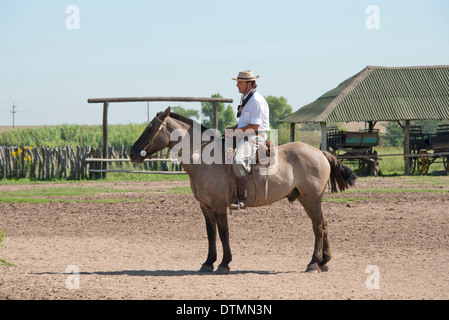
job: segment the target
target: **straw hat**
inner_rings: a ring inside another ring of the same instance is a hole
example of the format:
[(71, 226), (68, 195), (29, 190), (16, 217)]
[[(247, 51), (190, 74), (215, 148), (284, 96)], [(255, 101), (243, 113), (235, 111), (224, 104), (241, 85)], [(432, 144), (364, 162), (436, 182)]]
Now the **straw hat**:
[(254, 81), (260, 77), (258, 75), (254, 76), (251, 70), (243, 70), (245, 71), (240, 71), (237, 78), (232, 78), (232, 80), (248, 82), (249, 81)]

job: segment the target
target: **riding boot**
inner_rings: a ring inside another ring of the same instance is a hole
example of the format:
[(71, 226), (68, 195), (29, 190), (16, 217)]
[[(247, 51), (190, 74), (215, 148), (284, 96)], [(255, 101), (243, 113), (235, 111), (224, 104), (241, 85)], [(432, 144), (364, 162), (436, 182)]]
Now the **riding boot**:
[(230, 209), (233, 210), (242, 209), (246, 209), (247, 192), (246, 185), (246, 176), (242, 176), (244, 177), (237, 177), (237, 201), (230, 205)]

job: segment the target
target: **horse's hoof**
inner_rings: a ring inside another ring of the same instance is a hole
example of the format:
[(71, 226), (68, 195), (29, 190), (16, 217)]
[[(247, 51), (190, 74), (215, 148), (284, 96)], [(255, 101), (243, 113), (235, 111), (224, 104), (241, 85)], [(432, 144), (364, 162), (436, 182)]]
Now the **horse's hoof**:
[(316, 274), (321, 272), (321, 270), (319, 266), (315, 263), (311, 264), (310, 263), (307, 267), (306, 271), (307, 273), (311, 273)]
[(213, 272), (214, 267), (213, 266), (203, 265), (202, 265), (199, 271), (201, 273), (209, 273)]
[(230, 272), (230, 268), (229, 267), (225, 267), (219, 266), (216, 271), (216, 274), (228, 274)]
[(329, 271), (329, 267), (325, 264), (326, 265), (320, 265), (319, 267), (322, 273), (323, 272), (327, 272)]

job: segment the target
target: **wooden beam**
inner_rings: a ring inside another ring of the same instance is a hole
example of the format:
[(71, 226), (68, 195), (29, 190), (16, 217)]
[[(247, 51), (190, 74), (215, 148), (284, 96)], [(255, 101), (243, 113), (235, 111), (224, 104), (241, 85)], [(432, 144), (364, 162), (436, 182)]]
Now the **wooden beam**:
[(290, 123), (290, 142), (294, 142), (295, 140), (295, 139), (296, 123)]
[[(406, 120), (404, 131), (405, 135), (404, 138), (404, 154), (409, 154), (410, 152), (410, 120)], [(404, 157), (405, 171), (405, 175), (410, 175), (410, 161), (409, 157)]]
[(396, 120), (396, 121), (403, 130), (405, 130), (404, 124), (403, 126), (400, 121), (401, 120)]
[(194, 97), (118, 97), (114, 98), (91, 98), (86, 101), (89, 103), (99, 103), (110, 102), (108, 103), (117, 102), (152, 102), (156, 101), (163, 102), (173, 102), (171, 101), (178, 102), (217, 102), (232, 103), (234, 99), (220, 98), (216, 98)]
[(93, 173), (102, 173), (104, 174), (108, 172), (128, 173), (138, 173), (155, 174), (174, 175), (183, 175), (188, 174), (184, 171), (154, 171), (134, 170), (129, 170), (109, 169), (104, 169), (106, 170), (98, 169), (90, 169), (89, 171)]

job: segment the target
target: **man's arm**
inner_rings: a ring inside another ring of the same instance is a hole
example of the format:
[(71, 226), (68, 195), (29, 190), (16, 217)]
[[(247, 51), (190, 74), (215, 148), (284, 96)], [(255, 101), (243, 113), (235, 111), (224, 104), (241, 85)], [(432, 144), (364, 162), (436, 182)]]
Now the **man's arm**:
[(247, 131), (251, 132), (256, 131), (259, 129), (259, 125), (257, 124), (249, 124), (245, 126), (241, 128), (240, 128), (243, 132), (247, 132)]
[(249, 124), (241, 128), (237, 128), (237, 125), (230, 127), (226, 128), (225, 135), (225, 136), (229, 138), (237, 134), (246, 133), (244, 132), (250, 133), (254, 132), (258, 130), (259, 126), (258, 124)]

